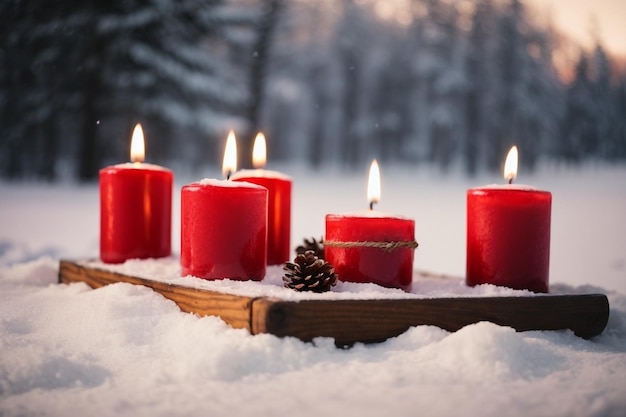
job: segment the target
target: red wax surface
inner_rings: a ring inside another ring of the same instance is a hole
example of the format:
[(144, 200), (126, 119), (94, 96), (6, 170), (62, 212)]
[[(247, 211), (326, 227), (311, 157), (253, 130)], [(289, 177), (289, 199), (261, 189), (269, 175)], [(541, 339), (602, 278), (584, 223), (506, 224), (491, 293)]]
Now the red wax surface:
[[(363, 283), (375, 283), (385, 287), (398, 288), (408, 291), (412, 289), (413, 262), (414, 248), (400, 248), (390, 251), (379, 248), (358, 247), (346, 248), (333, 247), (325, 245), (325, 259), (334, 266), (339, 280)], [(414, 241), (414, 220), (395, 217), (389, 217), (370, 212), (359, 214), (334, 215), (330, 214), (325, 216), (326, 230), (324, 241), (329, 242), (337, 241), (342, 242), (385, 242)]]
[(101, 169), (99, 174), (100, 184), (100, 257), (104, 263), (121, 263), (132, 258), (157, 258), (171, 255), (171, 222), (173, 175), (172, 171), (155, 165), (142, 163), (126, 163)]
[(468, 285), (491, 284), (546, 293), (549, 286), (550, 231), (551, 219), (551, 193), (527, 188), (503, 187), (484, 187), (467, 190), (467, 260), (466, 281)]
[(277, 172), (258, 169), (259, 170), (242, 170), (233, 175), (231, 179), (235, 181), (244, 181), (256, 184), (264, 187), (268, 189), (268, 220), (267, 265), (278, 265), (290, 260), (291, 208), (291, 196), (292, 182), (290, 178)]
[(205, 180), (183, 186), (181, 193), (181, 258), (182, 276), (190, 275), (206, 279), (263, 280), (266, 271), (267, 237), (267, 189), (252, 183), (215, 180)]

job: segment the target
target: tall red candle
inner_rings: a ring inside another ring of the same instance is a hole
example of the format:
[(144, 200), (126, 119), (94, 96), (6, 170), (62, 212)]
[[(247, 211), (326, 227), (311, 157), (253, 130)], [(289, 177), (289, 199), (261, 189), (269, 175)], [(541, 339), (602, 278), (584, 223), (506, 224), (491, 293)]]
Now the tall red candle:
[[(385, 287), (400, 288), (409, 292), (412, 286), (414, 249), (417, 245), (414, 239), (414, 220), (370, 210), (368, 211), (343, 215), (327, 214), (325, 220), (326, 228), (324, 242), (326, 260), (333, 265), (339, 280), (363, 283), (374, 283)], [(371, 183), (380, 185), (379, 175), (376, 161), (374, 161), (370, 175), (370, 190), (374, 188)], [(379, 198), (375, 193), (370, 198), (370, 209)]]
[(100, 199), (100, 257), (104, 263), (120, 263), (133, 258), (157, 258), (171, 255), (171, 220), (173, 173), (169, 169), (156, 165), (143, 163), (143, 133), (140, 125), (136, 125), (133, 135), (131, 157), (132, 163), (120, 164), (101, 169), (99, 173)]
[[(181, 268), (182, 276), (190, 275), (206, 279), (260, 280), (264, 278), (266, 270), (267, 242), (267, 210), (268, 192), (266, 188), (252, 183), (206, 179), (199, 182), (186, 185), (181, 190)], [(234, 134), (230, 132), (224, 159), (224, 171), (227, 179), (236, 168), (236, 148)]]
[[(482, 284), (490, 284), (544, 293), (549, 291), (550, 230), (551, 220), (551, 193), (526, 186), (509, 184), (475, 188), (467, 191), (467, 250), (466, 283), (471, 286)], [(515, 176), (517, 162), (515, 149), (515, 171), (511, 174), (504, 174), (511, 180)]]
[(244, 181), (262, 186), (268, 189), (268, 222), (267, 265), (276, 265), (284, 263), (290, 259), (291, 210), (291, 197), (292, 181), (288, 176), (279, 172), (262, 169), (266, 161), (266, 149), (265, 138), (261, 132), (256, 138), (253, 149), (253, 163), (256, 169), (252, 170), (242, 170), (234, 174), (231, 179), (235, 181)]

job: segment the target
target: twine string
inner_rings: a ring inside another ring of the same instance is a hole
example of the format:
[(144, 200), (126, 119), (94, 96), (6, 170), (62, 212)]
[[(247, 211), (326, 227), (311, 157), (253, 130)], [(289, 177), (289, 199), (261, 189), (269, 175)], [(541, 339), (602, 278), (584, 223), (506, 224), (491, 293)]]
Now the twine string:
[(398, 249), (402, 248), (415, 249), (420, 245), (414, 240), (412, 241), (397, 241), (393, 242), (371, 241), (324, 241), (324, 246), (328, 247), (351, 248), (361, 247), (378, 248), (382, 249), (389, 252)]

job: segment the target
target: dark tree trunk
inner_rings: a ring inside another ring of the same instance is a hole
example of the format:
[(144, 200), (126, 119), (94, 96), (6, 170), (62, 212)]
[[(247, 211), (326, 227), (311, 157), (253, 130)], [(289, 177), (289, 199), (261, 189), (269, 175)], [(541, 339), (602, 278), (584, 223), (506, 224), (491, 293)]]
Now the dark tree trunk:
[(80, 181), (91, 181), (96, 179), (98, 174), (100, 161), (98, 143), (98, 123), (99, 117), (98, 106), (102, 92), (101, 83), (104, 48), (102, 44), (102, 39), (99, 39), (95, 33), (92, 33), (91, 46), (87, 50), (89, 55), (85, 64), (85, 88), (83, 92), (82, 119), (81, 121), (78, 158), (78, 177)]
[(359, 151), (355, 133), (355, 127), (357, 120), (358, 90), (358, 65), (356, 56), (355, 45), (353, 43), (345, 48), (343, 52), (343, 62), (344, 82), (345, 86), (343, 104), (343, 132), (341, 140), (341, 155), (342, 161), (347, 163), (348, 166), (353, 167), (357, 165)]
[(96, 155), (97, 151), (97, 122), (98, 118), (97, 113), (97, 101), (99, 94), (99, 87), (96, 73), (94, 75), (85, 92), (82, 119), (79, 155), (78, 168), (79, 166), (78, 177), (81, 181), (90, 181), (96, 179), (98, 171), (97, 163), (98, 159)]
[(55, 164), (58, 152), (58, 133), (56, 123), (56, 114), (52, 113), (45, 122), (45, 129), (43, 141), (43, 157), (39, 171), (39, 176), (44, 179), (51, 182), (56, 180), (56, 175)]
[(18, 143), (13, 143), (9, 145), (9, 155), (7, 168), (5, 174), (8, 179), (16, 179), (20, 175), (21, 171), (21, 165), (20, 161), (21, 157), (21, 151)]
[[(5, 51), (0, 64), (4, 67), (0, 72), (0, 88), (4, 93), (4, 102), (0, 114), (0, 150), (8, 154), (6, 167), (2, 167), (2, 174), (9, 179), (17, 178), (21, 173), (21, 160), (23, 148), (22, 133), (25, 129), (26, 123), (22, 114), (24, 106), (23, 96), (27, 86), (24, 79), (27, 71), (23, 69), (24, 61), (29, 58), (26, 54), (26, 50), (20, 42), (9, 42), (10, 37), (4, 30), (0, 33), (3, 37), (0, 41), (0, 47)], [(5, 13), (2, 19), (2, 23), (9, 23), (9, 13)], [(6, 25), (3, 29), (10, 27)]]
[(466, 136), (464, 154), (465, 170), (470, 176), (474, 176), (477, 172), (478, 160), (478, 149), (482, 127), (480, 123), (482, 119), (482, 114), (480, 110), (480, 101), (478, 93), (475, 91), (471, 91), (467, 94), (466, 101)]
[(269, 53), (271, 48), (273, 32), (278, 22), (280, 10), (282, 9), (282, 0), (264, 0), (263, 3), (265, 11), (257, 28), (257, 37), (254, 45), (250, 73), (250, 96), (247, 108), (246, 117), (249, 123), (248, 129), (238, 140), (238, 149), (239, 161), (242, 168), (248, 168), (252, 166), (252, 145), (256, 134), (260, 129), (261, 108), (265, 92), (267, 70), (268, 70), (270, 59)]
[(320, 68), (316, 66), (316, 70), (311, 75), (311, 81), (314, 87), (313, 91), (315, 103), (314, 104), (313, 129), (309, 146), (309, 161), (313, 167), (318, 168), (322, 165), (324, 154), (323, 155), (324, 143), (324, 129), (325, 125), (324, 120), (325, 115), (328, 104), (326, 98), (323, 86), (315, 73), (322, 72)]

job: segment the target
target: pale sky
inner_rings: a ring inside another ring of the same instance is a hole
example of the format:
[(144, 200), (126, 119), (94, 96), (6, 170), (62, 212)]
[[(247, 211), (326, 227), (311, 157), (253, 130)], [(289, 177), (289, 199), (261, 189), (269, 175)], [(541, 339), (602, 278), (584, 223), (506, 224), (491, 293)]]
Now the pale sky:
[(626, 56), (626, 0), (526, 0), (527, 4), (536, 6), (545, 13), (549, 13), (556, 27), (567, 33), (586, 47), (594, 45), (595, 36), (598, 36), (603, 45), (610, 51)]

